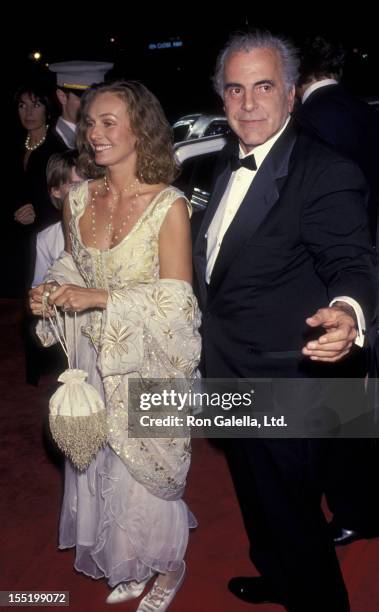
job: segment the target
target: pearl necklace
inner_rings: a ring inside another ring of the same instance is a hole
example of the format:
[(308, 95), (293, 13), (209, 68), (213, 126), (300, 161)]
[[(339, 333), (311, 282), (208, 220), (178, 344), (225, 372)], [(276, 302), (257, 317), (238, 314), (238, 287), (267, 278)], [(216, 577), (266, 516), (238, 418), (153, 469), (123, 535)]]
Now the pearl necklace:
[(49, 127), (47, 124), (44, 136), (35, 144), (33, 145), (30, 144), (31, 139), (29, 133), (27, 136), (25, 142), (25, 149), (28, 151), (33, 151), (43, 144), (46, 139), (47, 135), (47, 131)]
[[(107, 180), (106, 176), (104, 176), (104, 187), (107, 194), (111, 194), (112, 201), (108, 208), (109, 208), (109, 220), (105, 228), (108, 236), (109, 248), (116, 243), (126, 225), (134, 212), (135, 206), (139, 196), (139, 192), (135, 192), (128, 213), (125, 218), (121, 223), (120, 227), (116, 231), (114, 225), (114, 212), (116, 208), (116, 202), (121, 198), (122, 194), (131, 191), (136, 187), (140, 185), (138, 178), (136, 180), (129, 184), (118, 193), (112, 193)], [(94, 246), (97, 247), (96, 224), (96, 207), (95, 205), (96, 199), (99, 193), (99, 188), (93, 192), (91, 203), (91, 210), (92, 234)]]

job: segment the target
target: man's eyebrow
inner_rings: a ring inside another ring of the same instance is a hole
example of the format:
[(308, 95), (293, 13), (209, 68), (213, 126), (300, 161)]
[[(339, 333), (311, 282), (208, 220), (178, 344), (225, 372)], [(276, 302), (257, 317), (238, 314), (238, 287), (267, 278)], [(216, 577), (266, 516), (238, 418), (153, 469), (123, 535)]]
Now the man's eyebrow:
[(239, 87), (243, 88), (243, 85), (239, 84), (241, 83), (233, 82), (229, 82), (224, 84), (224, 89), (226, 89), (232, 87)]
[(270, 79), (264, 79), (262, 80), (255, 83), (254, 82), (254, 86), (264, 85), (266, 84), (274, 86), (276, 82)]
[[(253, 83), (254, 87), (262, 85), (270, 85), (275, 86), (275, 82), (271, 79), (263, 79), (261, 80)], [(235, 82), (227, 82), (229, 83), (225, 83), (224, 88), (225, 89), (233, 87), (235, 87), (246, 88), (242, 84)]]

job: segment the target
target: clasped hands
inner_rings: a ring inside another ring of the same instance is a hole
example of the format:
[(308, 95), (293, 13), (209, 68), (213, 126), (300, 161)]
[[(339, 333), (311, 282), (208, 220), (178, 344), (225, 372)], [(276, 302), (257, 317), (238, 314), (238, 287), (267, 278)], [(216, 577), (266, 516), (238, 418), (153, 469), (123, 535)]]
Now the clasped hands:
[(313, 361), (332, 362), (336, 362), (349, 353), (352, 346), (357, 336), (356, 325), (354, 314), (350, 314), (340, 307), (334, 306), (320, 309), (312, 316), (306, 319), (306, 323), (311, 327), (322, 327), (327, 331), (316, 340), (309, 341), (302, 350), (302, 353)]
[(83, 287), (71, 284), (64, 284), (60, 286), (54, 283), (44, 283), (33, 288), (29, 292), (29, 305), (33, 315), (40, 316), (44, 315), (53, 316), (54, 314), (53, 306), (59, 307), (63, 312), (82, 312), (89, 309), (96, 308), (105, 308), (108, 296), (108, 292), (101, 289), (95, 289)]

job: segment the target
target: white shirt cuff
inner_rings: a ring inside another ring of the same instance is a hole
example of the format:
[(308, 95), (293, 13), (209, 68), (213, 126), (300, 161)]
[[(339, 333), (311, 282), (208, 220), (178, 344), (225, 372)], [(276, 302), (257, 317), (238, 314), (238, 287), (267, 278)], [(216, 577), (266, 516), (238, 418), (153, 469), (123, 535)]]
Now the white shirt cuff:
[(356, 316), (358, 329), (357, 330), (357, 336), (354, 342), (357, 346), (362, 347), (364, 344), (366, 327), (364, 314), (360, 305), (356, 300), (347, 296), (341, 296), (333, 298), (329, 305), (331, 307), (338, 301), (344, 302), (353, 308)]

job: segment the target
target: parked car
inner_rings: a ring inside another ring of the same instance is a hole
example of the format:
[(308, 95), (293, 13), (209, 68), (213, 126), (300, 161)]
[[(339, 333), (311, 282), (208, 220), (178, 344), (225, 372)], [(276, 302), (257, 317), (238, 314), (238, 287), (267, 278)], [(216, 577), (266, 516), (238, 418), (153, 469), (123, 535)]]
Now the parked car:
[(174, 135), (174, 142), (178, 142), (217, 135), (229, 134), (230, 130), (225, 116), (219, 115), (198, 114), (198, 113), (184, 116), (174, 123), (173, 127)]
[(175, 152), (175, 156), (181, 167), (181, 173), (175, 184), (178, 188), (182, 190), (192, 205), (195, 212), (200, 211), (205, 209), (208, 202), (212, 185), (214, 175), (215, 165), (218, 153), (226, 143), (226, 139), (225, 135), (218, 135), (179, 142), (174, 146)]

